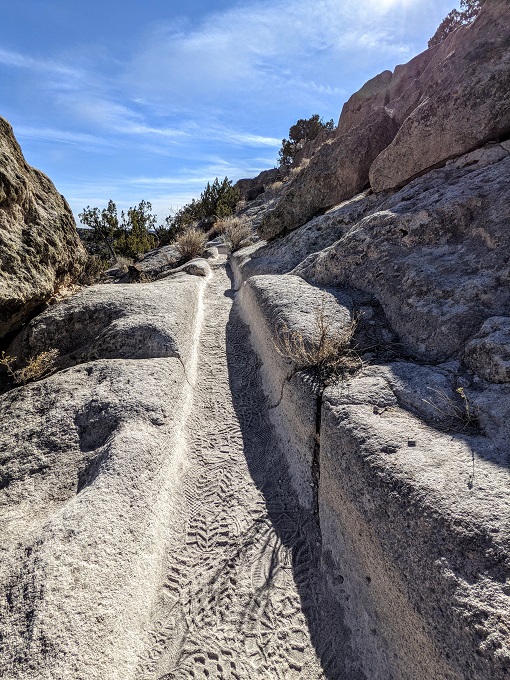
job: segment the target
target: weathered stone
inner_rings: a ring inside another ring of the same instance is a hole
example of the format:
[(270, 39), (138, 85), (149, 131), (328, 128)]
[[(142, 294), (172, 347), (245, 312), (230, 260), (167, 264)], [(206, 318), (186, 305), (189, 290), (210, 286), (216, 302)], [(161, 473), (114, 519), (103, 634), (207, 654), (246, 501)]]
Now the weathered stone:
[[(352, 632), (351, 643), (360, 656), (365, 677), (419, 678), (424, 680), (505, 679), (510, 669), (508, 589), (510, 530), (508, 453), (500, 427), (508, 417), (508, 386), (492, 386), (507, 393), (464, 391), (485, 428), (483, 434), (466, 424), (464, 399), (457, 392), (461, 364), (453, 362), (436, 367), (403, 362), (367, 367), (353, 379), (326, 388), (321, 402), (301, 374), (293, 374), (277, 349), (276, 330), (281, 323), (302, 334), (313, 333), (310, 309), (323, 292), (298, 282), (294, 276), (252, 276), (240, 288), (240, 301), (251, 328), (253, 345), (262, 360), (262, 376), (272, 409), (272, 417), (286, 452), (292, 481), (302, 503), (320, 514), (324, 571), (337, 607)], [(352, 303), (343, 295), (348, 320)]]
[[(363, 656), (366, 677), (476, 679), (506, 678), (510, 670), (510, 618), (506, 580), (509, 574), (510, 512), (508, 461), (487, 437), (469, 435), (460, 429), (457, 434), (435, 431), (397, 404), (385, 378), (391, 365), (382, 372), (376, 366), (348, 384), (326, 389), (321, 419), (319, 508), (325, 561), (329, 566), (331, 583), (345, 612), (354, 645)], [(409, 370), (409, 393), (421, 378)]]
[(465, 343), (488, 317), (507, 314), (510, 303), (508, 252), (510, 248), (508, 225), (510, 218), (510, 156), (500, 145), (490, 145), (482, 151), (478, 150), (441, 169), (431, 171), (386, 200), (373, 212), (356, 224), (336, 243), (318, 254), (311, 256), (295, 269), (295, 273), (316, 284), (353, 287), (371, 294), (380, 302), (392, 328), (397, 332), (406, 350), (424, 359), (443, 360), (451, 355), (462, 352)]
[(95, 285), (84, 289), (77, 294), (50, 308), (35, 318), (11, 344), (8, 353), (18, 358), (19, 363), (25, 362), (29, 357), (55, 348), (59, 350), (58, 367), (66, 367), (76, 364), (99, 359), (147, 359), (157, 357), (179, 357), (187, 332), (188, 322), (177, 305), (169, 308), (167, 299), (169, 295), (182, 299), (193, 299), (196, 289), (196, 281), (181, 272), (172, 279), (171, 285), (166, 281), (143, 285), (125, 284)]
[(465, 350), (464, 359), (469, 367), (488, 381), (495, 383), (505, 383), (510, 382), (510, 317), (493, 317), (486, 320), (478, 332), (468, 343)]
[(365, 192), (331, 209), (323, 215), (311, 220), (300, 228), (291, 232), (285, 236), (267, 243), (263, 241), (240, 250), (232, 254), (230, 260), (237, 286), (244, 280), (256, 274), (279, 274), (288, 273), (309, 255), (322, 250), (337, 241), (352, 225), (371, 212), (376, 210), (378, 205), (383, 202), (384, 196)]
[(161, 272), (175, 266), (181, 258), (179, 251), (172, 245), (167, 245), (148, 252), (141, 257), (134, 265), (136, 271), (148, 277), (153, 278), (157, 277)]
[(259, 235), (265, 239), (270, 239), (288, 232), (302, 225), (320, 212), (322, 212), (362, 191), (368, 185), (368, 171), (372, 162), (382, 149), (388, 145), (396, 133), (397, 127), (391, 116), (383, 109), (377, 109), (360, 126), (325, 143), (310, 161), (287, 185), (274, 209), (264, 216), (258, 228)]
[(169, 269), (163, 271), (156, 277), (158, 280), (184, 272), (191, 275), (196, 276), (205, 277), (209, 275), (211, 270), (206, 258), (196, 258), (178, 267)]
[(0, 431), (0, 505), (3, 525), (0, 537), (0, 676), (7, 678), (123, 678), (136, 677), (167, 540), (173, 530), (167, 515), (179, 493), (183, 459), (182, 430), (196, 364), (197, 314), (205, 280), (181, 274), (171, 280), (141, 285), (108, 285), (89, 288), (33, 320), (23, 339), (28, 352), (56, 346), (70, 367), (40, 381), (10, 391), (0, 397), (2, 424)]
[(66, 284), (82, 270), (86, 255), (77, 233), (74, 219), (68, 204), (45, 175), (27, 164), (8, 122), (0, 117), (0, 338), (20, 327), (38, 307), (50, 298), (59, 287)]
[(306, 340), (317, 338), (317, 314), (322, 307), (335, 329), (342, 330), (351, 322), (350, 297), (333, 290), (323, 291), (308, 284), (298, 277), (286, 275), (281, 276), (254, 276), (244, 283), (240, 291), (240, 296), (243, 312), (251, 328), (251, 340), (263, 362), (261, 369), (264, 382), (264, 387), (270, 406), (270, 414), (287, 457), (292, 484), (303, 506), (311, 509), (313, 496), (312, 462), (315, 441), (317, 396), (311, 384), (305, 380), (303, 375), (296, 372), (296, 366), (291, 357), (285, 354), (281, 343), (286, 327)]
[(506, 0), (489, 0), (482, 8), (475, 22), (452, 33), (441, 45), (418, 78), (418, 83), (403, 93), (398, 102), (385, 104), (387, 109), (392, 109), (397, 122), (410, 109), (409, 100), (414, 104), (391, 144), (376, 158), (370, 170), (370, 183), (375, 192), (401, 186), (423, 172), (455, 156), (466, 153), (490, 140), (503, 139), (510, 134), (510, 54), (509, 43), (510, 8)]

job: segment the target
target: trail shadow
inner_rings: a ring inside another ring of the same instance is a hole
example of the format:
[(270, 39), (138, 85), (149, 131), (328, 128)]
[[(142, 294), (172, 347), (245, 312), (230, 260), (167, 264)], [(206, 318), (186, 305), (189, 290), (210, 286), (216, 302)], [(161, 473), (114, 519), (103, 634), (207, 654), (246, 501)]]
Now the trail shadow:
[(367, 680), (352, 650), (349, 630), (344, 624), (344, 611), (332, 592), (328, 592), (321, 562), (321, 538), (316, 516), (300, 507), (291, 486), (288, 468), (284, 455), (278, 446), (274, 429), (270, 422), (266, 401), (259, 378), (258, 360), (250, 345), (248, 328), (241, 320), (237, 303), (234, 302), (226, 330), (227, 362), (232, 399), (241, 430), (245, 455), (252, 479), (265, 498), (268, 524), (278, 537), (278, 546), (272, 546), (271, 568), (262, 583), (254, 584), (253, 601), (258, 603), (266, 595), (279, 569), (292, 569), (293, 578), (299, 593), (311, 640), (322, 665), (324, 677), (330, 680)]

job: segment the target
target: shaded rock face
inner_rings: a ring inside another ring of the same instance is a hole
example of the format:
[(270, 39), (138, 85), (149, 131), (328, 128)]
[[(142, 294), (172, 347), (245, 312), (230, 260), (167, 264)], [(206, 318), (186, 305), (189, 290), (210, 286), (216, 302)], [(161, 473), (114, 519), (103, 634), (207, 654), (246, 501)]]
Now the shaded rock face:
[(265, 239), (270, 239), (299, 227), (318, 213), (360, 192), (368, 183), (368, 172), (373, 160), (392, 141), (398, 129), (391, 116), (383, 108), (375, 111), (365, 120), (364, 124), (323, 144), (305, 168), (300, 171), (284, 192), (275, 208), (264, 217), (258, 229), (259, 235)]
[[(438, 48), (433, 48), (433, 57), (427, 64), (421, 54), (423, 70), (398, 99), (384, 103), (392, 113), (401, 127), (393, 142), (375, 160), (370, 171), (370, 184), (375, 191), (399, 187), (426, 170), (455, 156), (466, 153), (490, 140), (505, 139), (510, 133), (510, 39), (509, 35), (510, 7), (505, 0), (488, 0), (474, 23), (455, 31)], [(392, 100), (392, 79), (385, 94)]]
[(263, 171), (253, 179), (241, 179), (236, 182), (235, 188), (239, 189), (241, 200), (252, 201), (265, 191), (266, 187), (274, 182), (280, 180), (285, 173), (285, 169), (275, 168), (269, 170)]
[(86, 255), (77, 233), (74, 219), (68, 204), (45, 175), (27, 165), (9, 123), (0, 117), (0, 338), (17, 329), (31, 314), (40, 305), (50, 298), (59, 286), (66, 283), (80, 272), (86, 259)]

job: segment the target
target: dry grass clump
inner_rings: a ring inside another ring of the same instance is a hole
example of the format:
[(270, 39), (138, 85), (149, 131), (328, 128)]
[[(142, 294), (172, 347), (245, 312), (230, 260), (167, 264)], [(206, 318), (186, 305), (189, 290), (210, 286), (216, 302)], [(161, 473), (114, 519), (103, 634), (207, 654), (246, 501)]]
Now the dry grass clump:
[(7, 372), (15, 384), (25, 384), (29, 382), (34, 381), (42, 377), (48, 373), (54, 368), (55, 362), (60, 352), (56, 349), (51, 349), (30, 357), (24, 366), (19, 369), (13, 369), (17, 358), (7, 355), (3, 351), (0, 360), (0, 365), (5, 366)]
[(458, 387), (455, 391), (460, 398), (456, 401), (443, 391), (435, 389), (429, 388), (435, 395), (432, 399), (424, 399), (422, 400), (430, 406), (440, 414), (448, 418), (463, 429), (468, 428), (475, 428), (479, 427), (479, 418), (477, 410), (470, 402), (462, 387)]
[(189, 260), (199, 256), (202, 254), (205, 247), (207, 237), (203, 231), (194, 227), (190, 227), (177, 236), (174, 244), (182, 259)]
[(285, 324), (278, 330), (275, 345), (278, 352), (285, 358), (293, 362), (298, 370), (309, 370), (317, 380), (320, 389), (335, 382), (339, 379), (343, 379), (361, 370), (363, 363), (359, 355), (351, 346), (357, 324), (357, 320), (352, 320), (346, 328), (339, 330), (332, 325), (331, 320), (326, 313), (323, 299), (321, 305), (315, 309), (315, 331), (312, 338), (305, 338), (301, 331), (289, 329)]
[(216, 223), (216, 227), (219, 233), (223, 235), (228, 246), (231, 252), (234, 252), (244, 245), (248, 245), (252, 236), (252, 232), (249, 219), (244, 216), (239, 217), (235, 216), (231, 216), (220, 220)]
[(132, 258), (121, 255), (116, 256), (116, 266), (124, 272), (127, 272), (130, 266), (134, 264), (135, 260)]

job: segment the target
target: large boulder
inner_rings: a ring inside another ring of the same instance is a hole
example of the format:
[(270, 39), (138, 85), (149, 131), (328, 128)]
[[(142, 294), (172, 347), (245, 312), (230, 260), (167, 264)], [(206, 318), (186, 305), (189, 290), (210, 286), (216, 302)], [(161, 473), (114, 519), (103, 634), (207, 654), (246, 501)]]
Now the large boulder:
[(510, 299), (508, 256), (510, 241), (508, 226), (510, 219), (510, 155), (507, 145), (494, 144), (472, 152), (415, 180), (379, 205), (377, 209), (352, 226), (334, 245), (307, 259), (293, 271), (319, 286), (329, 285), (360, 289), (374, 296), (381, 304), (392, 327), (399, 335), (402, 349), (426, 360), (443, 360), (452, 355), (460, 355), (466, 342), (488, 317), (508, 315)]
[(68, 204), (45, 175), (27, 164), (8, 122), (0, 117), (0, 338), (17, 329), (39, 306), (50, 298), (59, 287), (67, 283), (80, 272), (86, 259), (86, 255), (76, 230), (75, 222)]
[(302, 169), (288, 185), (275, 208), (264, 217), (258, 229), (259, 235), (265, 239), (270, 239), (288, 232), (304, 224), (314, 216), (362, 191), (368, 184), (368, 173), (373, 160), (393, 139), (397, 131), (397, 127), (391, 116), (382, 108), (372, 112), (363, 124), (323, 144), (310, 161), (308, 165)]
[(205, 279), (181, 273), (170, 279), (142, 285), (107, 285), (90, 287), (31, 321), (22, 341), (22, 356), (50, 348), (61, 350), (60, 370), (47, 378), (0, 394), (0, 513), (3, 519), (0, 540), (0, 674), (1, 678), (135, 678), (139, 661), (169, 532), (181, 530), (168, 517), (182, 490), (180, 471), (186, 462), (181, 437), (197, 367), (198, 320)]
[(400, 127), (395, 139), (375, 160), (370, 170), (370, 182), (374, 192), (402, 186), (416, 176), (448, 159), (470, 151), (491, 140), (504, 139), (510, 132), (510, 8), (507, 0), (487, 0), (473, 24), (459, 29), (449, 36), (440, 47), (427, 51), (434, 56), (427, 62), (419, 55), (424, 68), (414, 81), (410, 79), (410, 86), (400, 94), (392, 89), (393, 78), (384, 94), (386, 109), (392, 113)]

